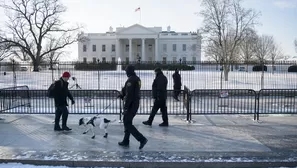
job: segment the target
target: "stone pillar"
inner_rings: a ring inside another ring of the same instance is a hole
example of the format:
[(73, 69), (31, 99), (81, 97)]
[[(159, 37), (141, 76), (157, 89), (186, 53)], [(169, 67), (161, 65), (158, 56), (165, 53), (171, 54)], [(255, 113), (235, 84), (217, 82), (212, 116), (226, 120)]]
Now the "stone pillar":
[(160, 61), (159, 57), (159, 53), (158, 46), (159, 46), (158, 42), (158, 38), (155, 38), (155, 61)]
[(134, 61), (133, 59), (132, 50), (132, 39), (129, 39), (129, 62)]
[(142, 39), (142, 52), (141, 59), (142, 61), (146, 61), (145, 48), (145, 39)]
[(116, 60), (117, 62), (118, 58), (121, 58), (122, 60), (122, 56), (120, 48), (121, 48), (120, 45), (120, 39), (116, 39)]

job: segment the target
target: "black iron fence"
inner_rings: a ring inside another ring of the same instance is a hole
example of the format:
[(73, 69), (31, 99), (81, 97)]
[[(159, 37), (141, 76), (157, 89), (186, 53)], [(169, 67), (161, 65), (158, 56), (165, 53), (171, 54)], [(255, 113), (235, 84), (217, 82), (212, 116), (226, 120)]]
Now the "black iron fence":
[[(169, 90), (168, 93), (167, 107), (169, 115), (186, 115), (188, 121), (192, 120), (192, 115), (209, 115), (232, 114), (241, 114), (245, 115), (249, 114), (254, 115), (254, 120), (259, 120), (259, 115), (264, 114), (297, 114), (297, 89), (264, 89), (257, 92), (250, 89), (206, 89), (202, 90), (200, 89), (191, 91), (186, 85), (181, 92), (180, 101), (173, 100), (173, 90)], [(35, 114), (53, 114), (55, 110), (54, 105), (54, 100), (46, 97), (46, 90), (29, 90), (27, 86), (23, 86), (21, 87), (0, 89), (0, 99), (1, 113)], [(70, 113), (77, 114), (118, 114), (121, 120), (122, 108), (122, 101), (117, 98), (119, 91), (115, 90), (73, 90), (72, 93), (76, 101), (75, 105), (70, 105), (69, 108)], [(152, 90), (141, 90), (141, 100), (138, 114), (145, 115), (150, 113), (153, 105)]]
[[(230, 64), (227, 75), (224, 72), (224, 66), (220, 64), (212, 62), (187, 62), (179, 63), (171, 62), (150, 64), (142, 62), (134, 62), (136, 68), (136, 72), (142, 81), (142, 90), (151, 90), (152, 83), (155, 76), (153, 68), (160, 66), (168, 79), (168, 88), (173, 90), (173, 81), (172, 76), (175, 68), (179, 69), (182, 80), (182, 84), (187, 86), (190, 90), (199, 89), (251, 89), (257, 91), (264, 89), (286, 89), (297, 88), (297, 65), (297, 61), (285, 62), (265, 63), (264, 69), (256, 63), (240, 64)], [(54, 80), (59, 78), (64, 71), (69, 71), (74, 78), (70, 78), (69, 83), (69, 88), (73, 90), (77, 89), (90, 90), (120, 90), (127, 78), (126, 74), (123, 70), (127, 64), (115, 62), (95, 63), (61, 62), (53, 64), (41, 64), (39, 67), (39, 72), (32, 72), (33, 68), (31, 64), (18, 63), (16, 64), (0, 62), (0, 88), (9, 87), (20, 85), (28, 85), (30, 89), (41, 90), (45, 90)]]

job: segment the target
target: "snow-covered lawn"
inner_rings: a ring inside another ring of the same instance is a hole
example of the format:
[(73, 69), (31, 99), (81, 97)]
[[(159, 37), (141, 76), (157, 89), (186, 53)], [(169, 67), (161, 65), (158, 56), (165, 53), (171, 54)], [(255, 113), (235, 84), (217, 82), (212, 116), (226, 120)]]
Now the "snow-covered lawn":
[[(261, 90), (261, 72), (251, 72), (233, 71), (229, 73), (229, 81), (220, 80), (221, 72), (214, 70), (199, 70), (195, 71), (181, 71), (182, 83), (192, 90), (197, 89), (220, 89), (222, 84), (222, 89), (246, 89)], [(76, 89), (75, 82), (83, 89), (91, 89), (120, 90), (127, 78), (124, 71), (81, 71), (69, 70), (73, 77), (77, 79), (76, 81), (69, 79), (69, 89)], [(40, 72), (25, 72), (17, 71), (16, 78), (16, 82), (17, 86), (26, 85), (32, 90), (37, 89), (47, 89), (52, 82), (52, 71), (48, 70), (45, 70)], [(264, 73), (264, 89), (292, 89), (297, 88), (297, 77), (296, 73), (290, 73), (283, 71), (277, 71), (273, 73), (268, 71)], [(150, 90), (155, 76), (153, 71), (135, 71), (142, 81), (142, 90)], [(14, 82), (13, 74), (10, 70), (4, 77), (3, 73), (0, 73), (0, 88), (12, 87)], [(173, 82), (172, 77), (173, 71), (164, 71), (164, 73), (167, 77), (169, 82), (168, 85), (168, 89), (173, 89)], [(54, 71), (53, 77), (57, 79), (63, 71)]]

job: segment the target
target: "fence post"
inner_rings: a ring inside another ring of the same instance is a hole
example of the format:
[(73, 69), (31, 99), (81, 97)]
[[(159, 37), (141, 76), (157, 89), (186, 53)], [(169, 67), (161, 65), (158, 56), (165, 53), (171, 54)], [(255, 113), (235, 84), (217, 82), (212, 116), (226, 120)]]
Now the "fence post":
[(262, 88), (257, 94), (256, 92), (255, 99), (255, 107), (254, 120), (257, 120), (258, 122), (259, 118), (259, 99)]
[(184, 88), (184, 96), (183, 94), (184, 106), (186, 107), (187, 113), (187, 120), (188, 122), (191, 121), (191, 111), (190, 107), (191, 109), (190, 103), (191, 99), (190, 95), (190, 91), (185, 85)]
[(15, 88), (17, 86), (16, 73), (16, 66), (14, 58), (12, 61), (13, 77), (13, 82)]
[(122, 101), (123, 100), (119, 99), (120, 103), (120, 112), (119, 121), (121, 124), (122, 120)]

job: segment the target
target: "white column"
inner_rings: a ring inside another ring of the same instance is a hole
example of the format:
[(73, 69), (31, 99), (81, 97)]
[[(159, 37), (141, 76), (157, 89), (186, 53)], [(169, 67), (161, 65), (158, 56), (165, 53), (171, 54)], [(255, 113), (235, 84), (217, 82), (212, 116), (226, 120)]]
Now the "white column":
[(121, 57), (120, 44), (120, 39), (116, 39), (116, 62), (120, 56), (121, 60), (122, 58)]
[(132, 52), (132, 39), (129, 39), (129, 62), (133, 61)]
[(145, 39), (142, 39), (142, 53), (141, 57), (142, 59), (140, 60), (145, 61), (146, 61), (145, 50)]
[(158, 38), (155, 38), (155, 61), (160, 61), (159, 58), (159, 53), (158, 50), (159, 52), (158, 48), (158, 44), (159, 46), (158, 42)]

